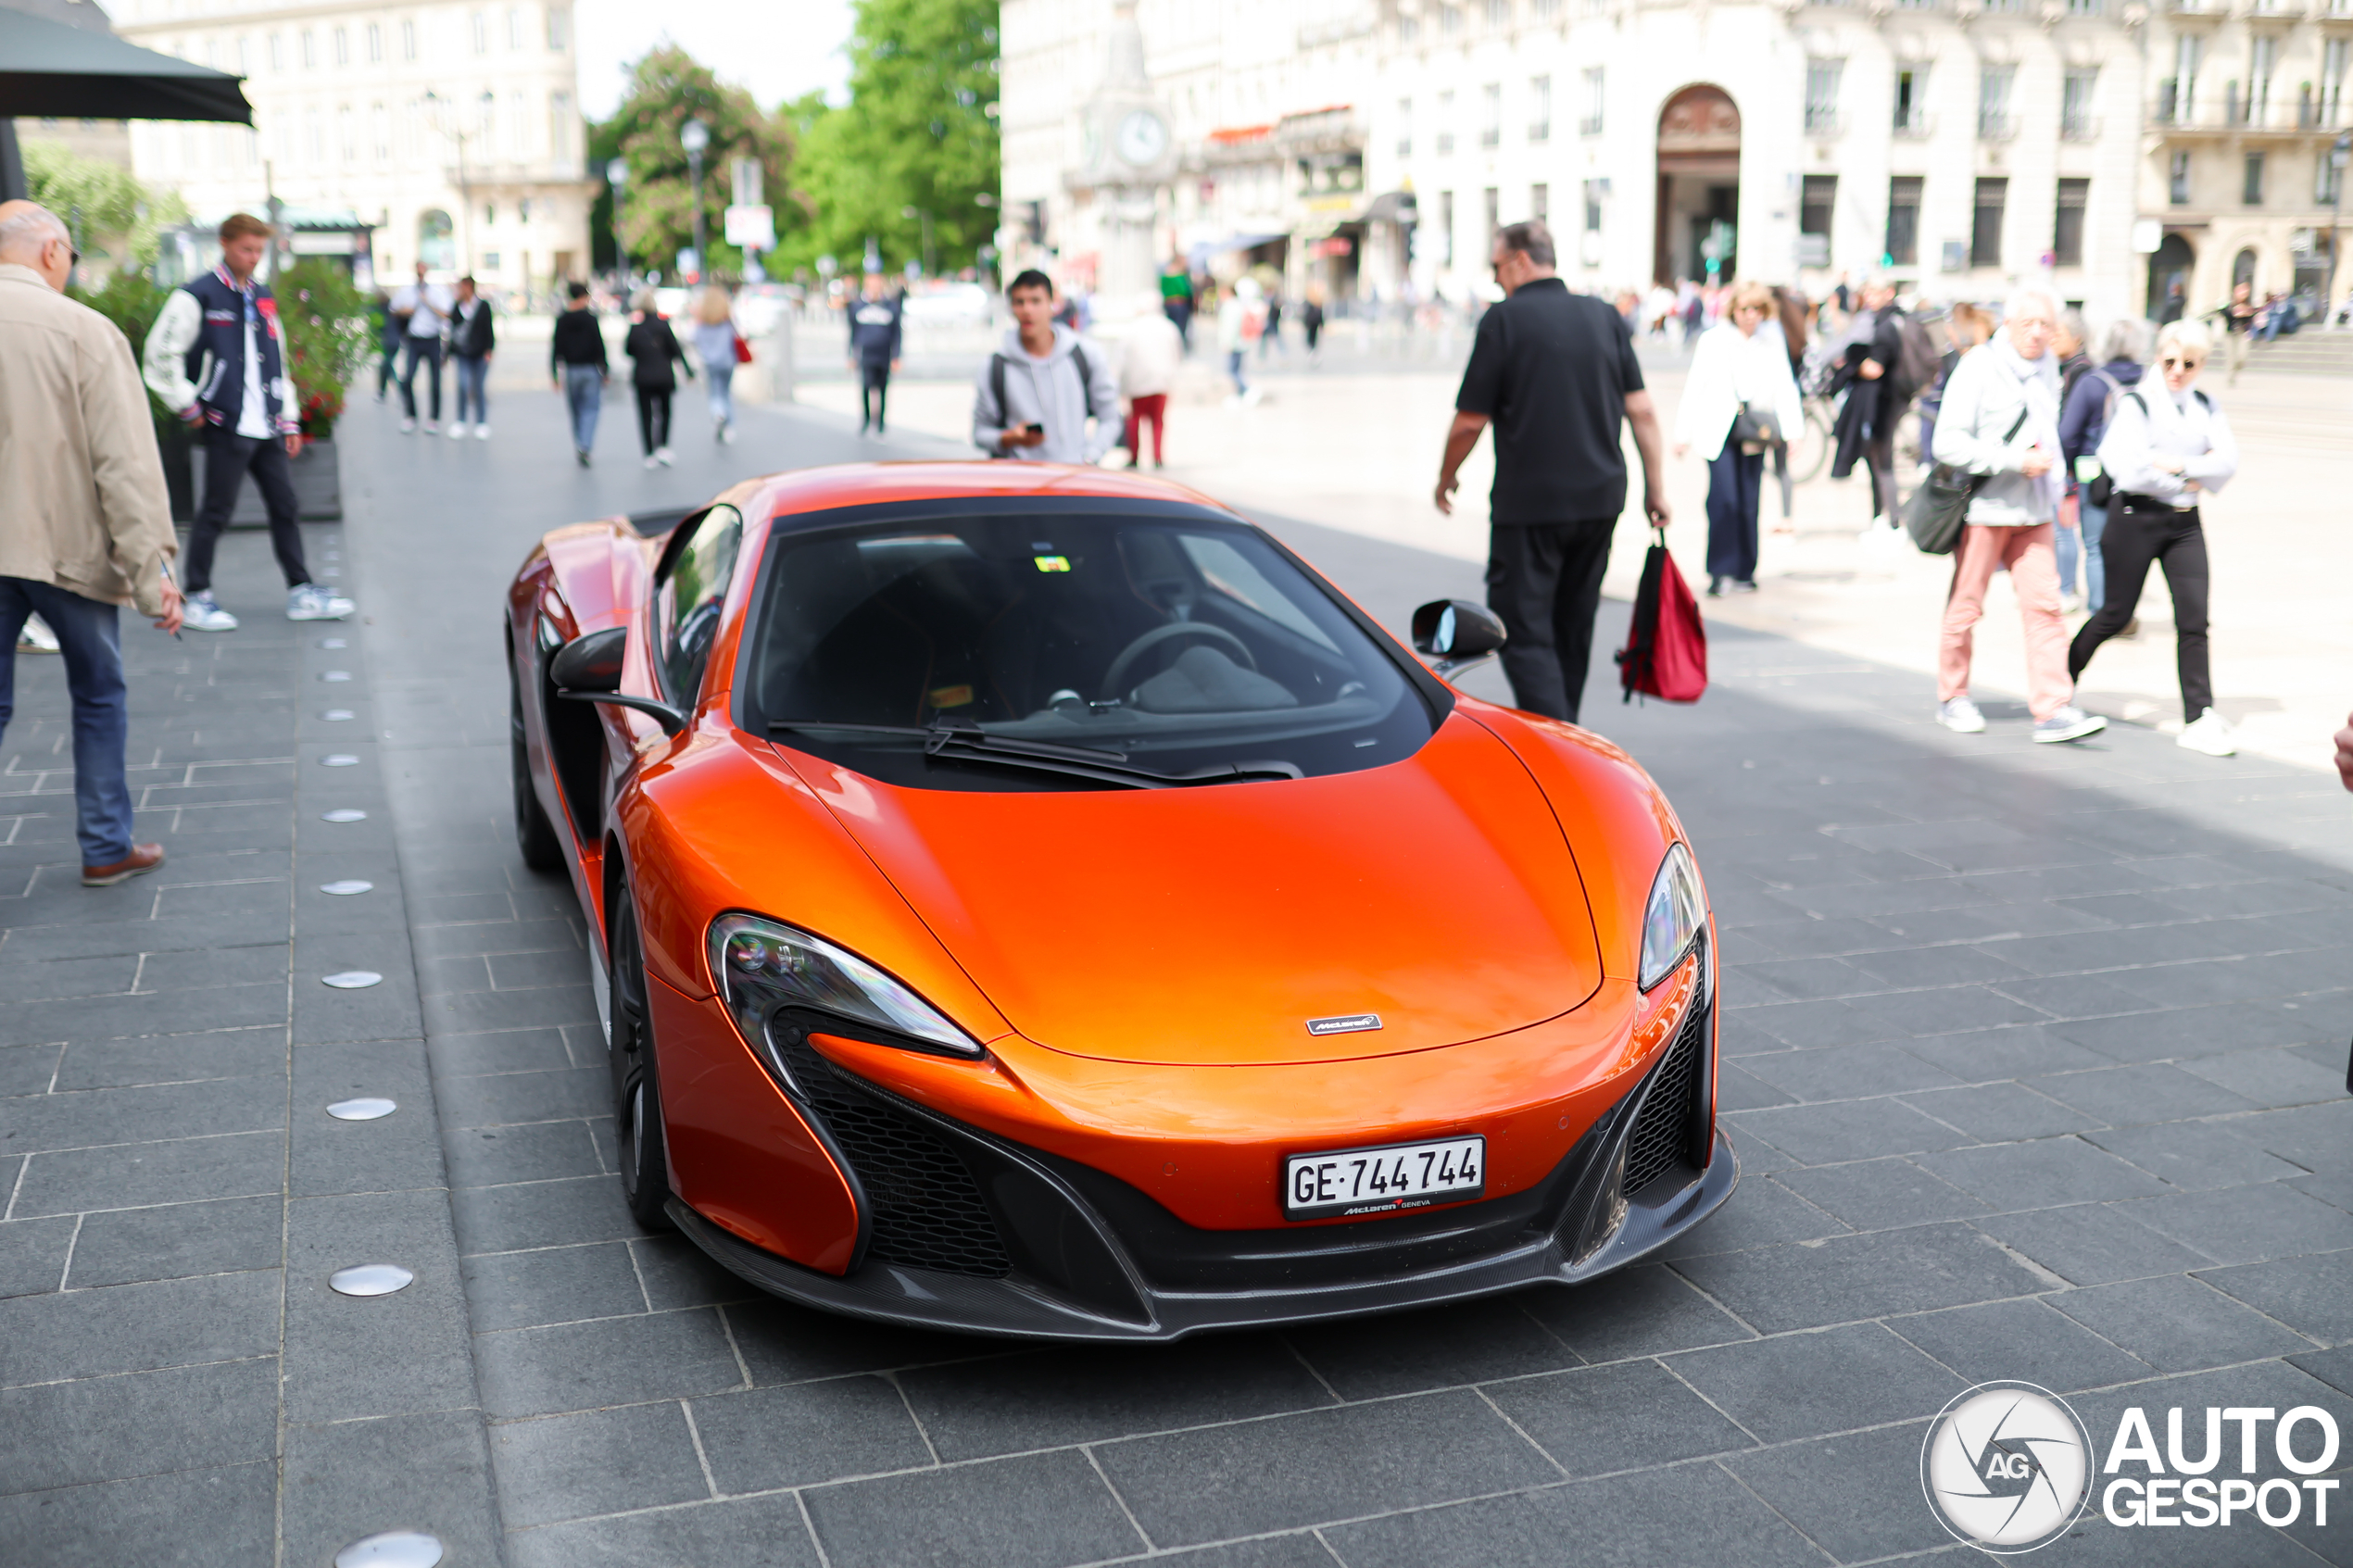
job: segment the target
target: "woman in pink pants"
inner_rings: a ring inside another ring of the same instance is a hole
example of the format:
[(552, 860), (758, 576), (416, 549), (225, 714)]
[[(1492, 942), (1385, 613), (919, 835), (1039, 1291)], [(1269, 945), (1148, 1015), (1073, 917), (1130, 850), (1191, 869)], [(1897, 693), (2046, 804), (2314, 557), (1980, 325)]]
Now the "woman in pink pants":
[(2105, 721), (2074, 706), (2056, 566), (2053, 529), (2063, 487), (2057, 426), (2060, 383), (2058, 360), (2050, 351), (2057, 316), (2055, 300), (2040, 291), (2022, 291), (2009, 301), (2002, 332), (1961, 358), (1950, 376), (1933, 434), (1933, 458), (1982, 477), (1969, 504), (1942, 627), (1937, 721), (1962, 734), (1984, 732), (1985, 719), (1969, 696), (1974, 630), (1982, 614), (1985, 591), (1996, 569), (2007, 567), (2023, 621), (2033, 741), (2046, 743), (2075, 741), (2104, 729)]

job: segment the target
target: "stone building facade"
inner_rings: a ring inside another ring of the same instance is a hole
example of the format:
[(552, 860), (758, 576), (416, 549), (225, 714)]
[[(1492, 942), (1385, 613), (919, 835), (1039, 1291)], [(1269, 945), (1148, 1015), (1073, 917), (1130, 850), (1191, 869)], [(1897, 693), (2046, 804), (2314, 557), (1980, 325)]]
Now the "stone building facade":
[(259, 211), (271, 194), (296, 209), (348, 212), (375, 226), (372, 254), (361, 259), (376, 280), (404, 281), (419, 258), (441, 280), (470, 270), (487, 287), (514, 297), (587, 272), (589, 203), (570, 4), (535, 0), (469, 5), (405, 5), (357, 0), (233, 6), (225, 0), (120, 0), (116, 19), (119, 34), (142, 45), (244, 75), (255, 128), (134, 121), (132, 157), (141, 179), (177, 188), (198, 218), (210, 221), (238, 208)]
[[(2138, 0), (1875, 0), (1848, 6), (1744, 0), (1139, 0), (1148, 69), (1172, 113), (1183, 169), (1161, 198), (1166, 245), (1230, 268), (1238, 257), (1280, 262), (1295, 287), (1313, 278), (1357, 297), (1464, 297), (1485, 286), (1487, 236), (1497, 223), (1542, 216), (1562, 242), (1562, 271), (1579, 285), (1616, 290), (1722, 270), (1826, 290), (1841, 277), (1889, 268), (1936, 298), (1994, 299), (2032, 280), (2100, 315), (2160, 308), (2177, 275), (2192, 309), (2219, 302), (2236, 266), (2267, 289), (2316, 281), (2329, 232), (2325, 154), (2337, 125), (2353, 0), (2251, 0), (2255, 11), (2152, 9)], [(1003, 120), (1010, 238), (1034, 237), (1082, 273), (1092, 238), (1085, 194), (1068, 189), (1077, 134), (1069, 110), (1099, 70), (1108, 0), (1004, 0)]]

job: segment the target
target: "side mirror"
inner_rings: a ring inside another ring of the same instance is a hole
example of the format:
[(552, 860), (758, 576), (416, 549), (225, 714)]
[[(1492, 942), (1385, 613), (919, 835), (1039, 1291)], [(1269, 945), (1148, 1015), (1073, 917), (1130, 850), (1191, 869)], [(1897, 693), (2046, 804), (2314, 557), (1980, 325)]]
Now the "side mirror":
[(621, 694), (617, 691), (623, 672), (627, 629), (617, 627), (582, 635), (564, 645), (549, 662), (548, 671), (559, 697), (632, 709), (652, 716), (666, 735), (675, 735), (686, 728), (688, 715), (676, 707), (655, 698)]
[(1453, 599), (1427, 602), (1414, 612), (1410, 625), (1415, 650), (1434, 659), (1433, 672), (1445, 676), (1494, 654), (1506, 644), (1506, 632), (1501, 621), (1486, 607), (1468, 600)]
[(549, 676), (560, 689), (587, 693), (610, 693), (618, 690), (623, 671), (627, 633), (625, 627), (615, 627), (578, 636), (561, 646), (549, 664)]

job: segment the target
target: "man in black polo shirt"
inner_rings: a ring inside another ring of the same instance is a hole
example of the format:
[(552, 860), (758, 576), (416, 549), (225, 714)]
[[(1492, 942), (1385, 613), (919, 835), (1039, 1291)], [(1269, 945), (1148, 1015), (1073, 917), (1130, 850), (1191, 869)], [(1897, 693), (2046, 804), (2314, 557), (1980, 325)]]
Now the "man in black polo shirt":
[(1593, 625), (1614, 525), (1627, 500), (1627, 472), (1620, 445), (1620, 421), (1630, 422), (1645, 474), (1644, 513), (1655, 527), (1667, 524), (1661, 431), (1624, 319), (1604, 300), (1573, 295), (1554, 274), (1554, 245), (1545, 225), (1534, 221), (1505, 226), (1492, 242), (1493, 274), (1509, 295), (1482, 317), (1458, 398), (1435, 496), (1440, 511), (1450, 514), (1459, 468), (1491, 420), (1496, 433), (1488, 600), (1509, 632), (1502, 665), (1521, 709), (1575, 722), (1590, 660)]

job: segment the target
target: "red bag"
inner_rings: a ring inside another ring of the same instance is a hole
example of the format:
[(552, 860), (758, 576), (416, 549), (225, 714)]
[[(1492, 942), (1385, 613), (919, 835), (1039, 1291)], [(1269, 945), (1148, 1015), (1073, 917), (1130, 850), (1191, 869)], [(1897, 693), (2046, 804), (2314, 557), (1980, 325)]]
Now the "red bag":
[(741, 365), (753, 362), (753, 354), (749, 344), (739, 332), (735, 334), (734, 343), (736, 362)]
[(1648, 552), (1635, 600), (1628, 646), (1616, 656), (1627, 702), (1638, 693), (1673, 702), (1696, 702), (1707, 685), (1705, 633), (1695, 597), (1667, 550), (1662, 529)]

